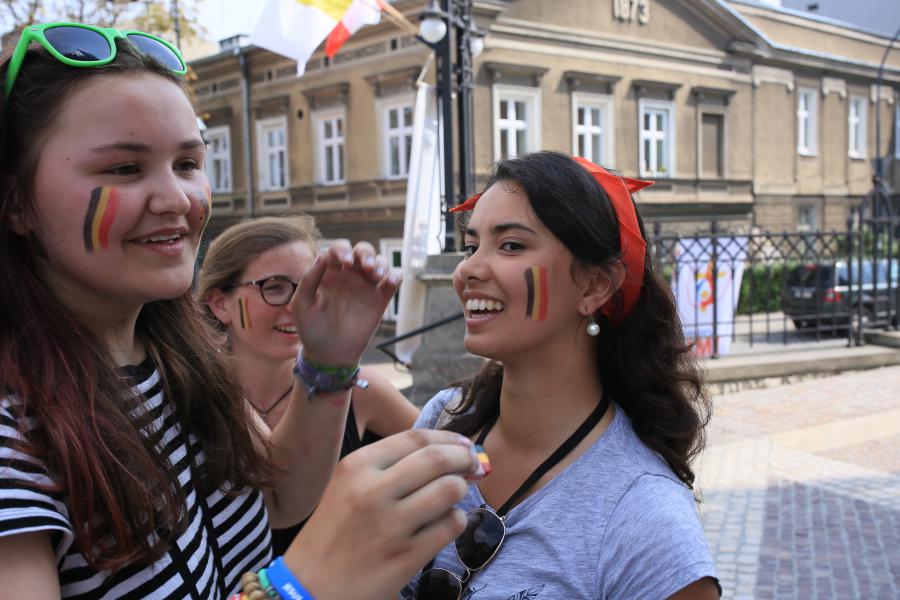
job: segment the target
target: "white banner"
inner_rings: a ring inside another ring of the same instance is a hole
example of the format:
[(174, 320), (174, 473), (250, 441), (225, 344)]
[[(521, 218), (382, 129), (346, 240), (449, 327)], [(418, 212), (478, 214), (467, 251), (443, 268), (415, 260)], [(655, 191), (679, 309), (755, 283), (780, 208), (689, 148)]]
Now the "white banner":
[[(402, 258), (403, 279), (399, 292), (399, 303), (396, 332), (398, 336), (422, 326), (424, 321), (426, 287), (417, 277), (424, 269), (428, 255), (441, 253), (444, 234), (440, 197), (441, 177), (439, 146), (440, 139), (435, 90), (429, 84), (419, 83), (416, 99), (413, 126), (413, 132), (406, 202)], [(420, 335), (398, 343), (395, 352), (400, 359), (408, 363), (420, 342)]]
[[(701, 238), (682, 240), (676, 249), (676, 269), (674, 273), (677, 305), (686, 340), (695, 342), (695, 352), (701, 356), (710, 356), (714, 351), (713, 336), (714, 314), (718, 341), (718, 355), (728, 354), (734, 329), (734, 320), (739, 297), (746, 255), (747, 237), (729, 238)], [(717, 263), (713, 266), (713, 242), (716, 246)]]

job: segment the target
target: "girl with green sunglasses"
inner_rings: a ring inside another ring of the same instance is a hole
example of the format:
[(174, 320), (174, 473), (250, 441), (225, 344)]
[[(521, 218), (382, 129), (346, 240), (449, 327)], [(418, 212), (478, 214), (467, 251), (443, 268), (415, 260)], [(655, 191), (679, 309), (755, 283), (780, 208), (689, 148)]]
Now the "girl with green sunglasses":
[[(335, 469), (357, 364), (399, 282), (389, 276), (370, 244), (336, 241), (305, 272), (289, 305), (303, 347), (283, 418), (270, 429), (254, 413), (190, 292), (198, 249), (212, 200), (204, 168), (206, 150), (183, 81), (184, 63), (173, 49), (149, 36), (70, 24), (27, 28), (13, 58), (0, 65), (8, 96), (0, 102), (0, 538), (0, 572), (4, 598), (225, 598), (241, 589), (242, 574), (269, 566), (270, 580), (306, 588), (303, 598), (362, 600), (389, 598), (438, 550), (462, 531), (464, 516), (451, 508), (467, 488), (462, 474), (478, 468), (469, 443), (448, 432), (405, 432), (365, 447)], [(272, 561), (270, 526), (286, 527), (305, 518), (318, 507), (283, 557)]]

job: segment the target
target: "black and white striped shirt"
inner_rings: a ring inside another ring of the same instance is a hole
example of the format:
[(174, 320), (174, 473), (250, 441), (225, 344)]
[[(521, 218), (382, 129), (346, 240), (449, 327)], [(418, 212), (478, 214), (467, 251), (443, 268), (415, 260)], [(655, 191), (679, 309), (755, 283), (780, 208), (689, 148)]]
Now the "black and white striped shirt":
[[(262, 494), (256, 489), (231, 498), (226, 498), (220, 490), (199, 501), (193, 481), (186, 436), (177, 422), (170, 403), (165, 401), (158, 372), (149, 361), (129, 371), (129, 379), (144, 398), (144, 409), (154, 421), (154, 430), (162, 432), (160, 446), (173, 466), (184, 491), (189, 517), (189, 527), (177, 540), (177, 546), (152, 565), (128, 567), (112, 572), (91, 570), (75, 545), (64, 496), (39, 491), (33, 486), (21, 484), (22, 480), (43, 486), (51, 483), (51, 476), (40, 462), (16, 449), (10, 442), (20, 437), (10, 398), (0, 399), (0, 536), (48, 530), (54, 543), (63, 598), (188, 598), (207, 600), (219, 597), (222, 585), (228, 595), (239, 591), (241, 573), (263, 567), (271, 560), (271, 536)], [(205, 456), (196, 438), (190, 435), (191, 451), (201, 464)], [(34, 427), (35, 423), (26, 423), (27, 431)]]

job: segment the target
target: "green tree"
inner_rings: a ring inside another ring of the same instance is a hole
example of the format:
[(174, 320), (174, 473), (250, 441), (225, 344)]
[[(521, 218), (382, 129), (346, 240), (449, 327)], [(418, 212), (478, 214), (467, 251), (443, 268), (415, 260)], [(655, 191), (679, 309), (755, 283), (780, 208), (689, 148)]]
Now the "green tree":
[(12, 43), (24, 27), (37, 22), (70, 21), (95, 24), (101, 26), (137, 28), (174, 41), (176, 37), (175, 7), (178, 11), (178, 33), (182, 42), (205, 33), (198, 20), (198, 0), (0, 0), (0, 30), (9, 32), (3, 36), (2, 47), (5, 52), (11, 50)]

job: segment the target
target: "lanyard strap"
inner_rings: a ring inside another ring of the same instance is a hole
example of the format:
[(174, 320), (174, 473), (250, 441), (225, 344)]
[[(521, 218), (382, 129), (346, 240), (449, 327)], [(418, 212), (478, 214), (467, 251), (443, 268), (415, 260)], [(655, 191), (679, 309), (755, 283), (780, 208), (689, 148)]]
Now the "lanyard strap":
[[(603, 417), (608, 409), (610, 401), (605, 389), (601, 400), (595, 409), (570, 437), (546, 460), (540, 465), (535, 470), (526, 480), (496, 512), (502, 518), (528, 490), (544, 475), (555, 466), (578, 445), (599, 422)], [(499, 417), (499, 411), (488, 420), (475, 443), (482, 446), (487, 436)]]

